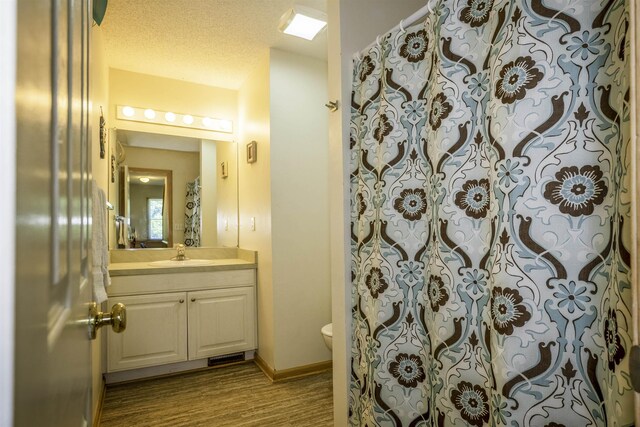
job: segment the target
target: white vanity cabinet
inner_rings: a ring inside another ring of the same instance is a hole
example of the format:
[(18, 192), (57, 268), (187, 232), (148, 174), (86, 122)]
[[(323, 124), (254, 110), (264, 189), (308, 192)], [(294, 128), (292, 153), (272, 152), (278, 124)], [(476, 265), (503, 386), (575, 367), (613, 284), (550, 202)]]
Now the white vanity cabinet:
[(190, 361), (255, 349), (257, 341), (255, 273), (254, 269), (223, 271), (115, 276), (109, 289), (108, 307), (119, 302), (125, 304), (127, 311), (127, 328), (122, 334), (107, 334), (107, 372), (113, 372)]

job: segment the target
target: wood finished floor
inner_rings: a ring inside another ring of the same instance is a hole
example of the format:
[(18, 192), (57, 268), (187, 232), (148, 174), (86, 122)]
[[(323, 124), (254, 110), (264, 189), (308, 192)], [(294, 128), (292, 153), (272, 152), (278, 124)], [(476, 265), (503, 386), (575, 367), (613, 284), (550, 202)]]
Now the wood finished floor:
[(333, 425), (332, 386), (331, 371), (272, 384), (253, 362), (240, 364), (170, 377), (107, 387), (100, 427), (131, 427), (196, 426), (229, 427), (251, 426), (280, 427), (299, 426), (320, 427)]

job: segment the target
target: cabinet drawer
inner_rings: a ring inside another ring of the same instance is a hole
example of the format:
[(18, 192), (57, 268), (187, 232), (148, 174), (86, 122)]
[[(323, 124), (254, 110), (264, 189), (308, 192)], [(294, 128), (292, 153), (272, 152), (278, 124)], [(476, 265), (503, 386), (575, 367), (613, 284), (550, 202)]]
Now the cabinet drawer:
[(108, 302), (109, 306), (119, 302), (125, 304), (127, 311), (127, 329), (120, 334), (108, 333), (108, 372), (151, 366), (183, 361), (187, 361), (187, 296), (185, 292), (163, 294), (119, 297), (110, 298)]
[(250, 286), (255, 286), (255, 269), (240, 269), (235, 270), (208, 272), (199, 272), (168, 274), (156, 274), (129, 276), (118, 276), (112, 277), (112, 284), (107, 290), (110, 297), (115, 296), (139, 294), (153, 294), (165, 292), (191, 291), (198, 290)]
[(240, 288), (224, 289), (192, 292), (188, 292), (189, 304), (188, 312), (189, 334), (189, 359), (194, 360), (219, 355), (255, 349), (256, 345), (256, 333), (255, 322), (256, 318), (255, 293), (255, 287), (242, 287)]

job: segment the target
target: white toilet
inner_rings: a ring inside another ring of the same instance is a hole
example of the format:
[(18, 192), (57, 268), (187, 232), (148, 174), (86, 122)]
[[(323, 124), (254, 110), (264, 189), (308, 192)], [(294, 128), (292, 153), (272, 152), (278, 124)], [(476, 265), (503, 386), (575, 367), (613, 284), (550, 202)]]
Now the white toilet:
[(326, 325), (321, 328), (321, 332), (326, 345), (331, 351), (332, 349), (332, 323)]

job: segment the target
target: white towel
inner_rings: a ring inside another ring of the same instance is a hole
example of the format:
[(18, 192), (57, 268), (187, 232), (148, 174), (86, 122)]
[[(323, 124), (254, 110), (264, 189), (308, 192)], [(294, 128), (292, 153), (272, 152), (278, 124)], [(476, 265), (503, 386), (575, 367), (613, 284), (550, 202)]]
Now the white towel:
[(117, 223), (118, 229), (117, 228), (118, 238), (118, 245), (122, 247), (127, 247), (127, 243), (128, 239), (124, 237), (128, 235), (126, 228), (126, 223), (124, 217), (120, 217), (120, 218)]
[(97, 184), (94, 179), (92, 182), (92, 237), (91, 245), (92, 251), (92, 276), (93, 282), (94, 298), (97, 303), (101, 303), (107, 300), (106, 287), (110, 285), (111, 281), (108, 270), (109, 261), (107, 231), (107, 218), (106, 197), (104, 192)]

